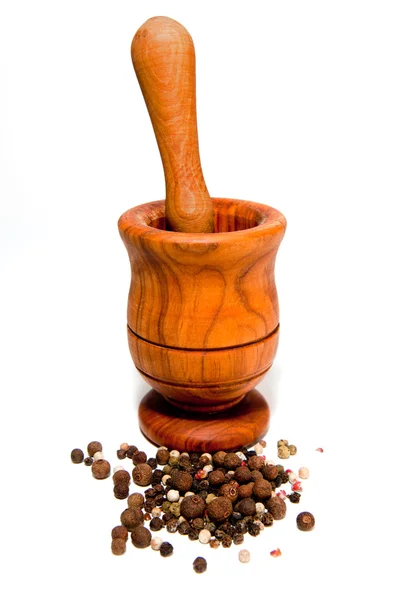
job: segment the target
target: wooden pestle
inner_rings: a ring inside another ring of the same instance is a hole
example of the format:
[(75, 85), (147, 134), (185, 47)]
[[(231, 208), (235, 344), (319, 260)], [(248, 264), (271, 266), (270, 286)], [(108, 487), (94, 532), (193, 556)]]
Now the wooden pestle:
[(175, 231), (191, 233), (205, 233), (214, 231), (213, 205), (204, 180), (199, 154), (196, 110), (195, 53), (192, 39), (188, 31), (179, 23), (171, 18), (159, 16), (151, 18), (140, 27), (134, 36), (131, 47), (131, 54), (134, 67), (149, 113), (155, 133), (163, 165), (166, 185), (166, 198), (165, 211), (168, 227)]

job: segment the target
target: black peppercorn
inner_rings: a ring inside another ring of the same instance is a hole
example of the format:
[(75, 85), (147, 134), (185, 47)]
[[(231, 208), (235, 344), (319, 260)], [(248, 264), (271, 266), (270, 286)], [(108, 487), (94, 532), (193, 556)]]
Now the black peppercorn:
[(158, 531), (163, 528), (164, 523), (160, 517), (153, 517), (151, 521), (149, 522), (149, 526), (152, 532), (153, 531)]
[(237, 545), (239, 545), (243, 543), (244, 541), (244, 534), (242, 533), (235, 533), (233, 536), (233, 543)]
[(193, 562), (193, 570), (197, 573), (202, 573), (206, 571), (207, 569), (207, 561), (202, 557), (197, 557)]
[(154, 499), (155, 501), (155, 505), (159, 507), (162, 506), (163, 502), (164, 502), (165, 498), (162, 494), (158, 494)]
[[(152, 479), (152, 470), (149, 464), (144, 462), (142, 463), (138, 463), (132, 471), (132, 475), (134, 483), (141, 486), (145, 486), (151, 483)], [(135, 454), (132, 460), (134, 461)]]
[(298, 503), (300, 502), (301, 494), (297, 492), (293, 492), (293, 493), (287, 495), (288, 499), (289, 497), (290, 502), (294, 503)]
[(126, 456), (130, 459), (132, 459), (133, 455), (138, 451), (137, 447), (133, 445), (130, 445), (126, 453)]
[(77, 464), (82, 463), (84, 458), (84, 454), (82, 450), (77, 448), (76, 448), (71, 451), (71, 459), (74, 464)]
[(181, 535), (187, 535), (191, 529), (191, 527), (187, 521), (181, 521), (183, 522), (179, 523), (177, 530)]
[(199, 536), (199, 534), (198, 530), (191, 528), (189, 532), (188, 533), (188, 537), (191, 541), (195, 541), (198, 540)]
[(222, 540), (224, 538), (225, 534), (225, 532), (220, 529), (216, 529), (214, 533), (215, 538), (218, 540)]
[(274, 521), (272, 514), (269, 512), (265, 512), (264, 514), (260, 516), (260, 520), (264, 525), (266, 527), (271, 526), (273, 523), (273, 519)]
[(161, 465), (166, 465), (168, 462), (170, 456), (170, 452), (167, 449), (163, 448), (159, 448), (156, 454), (156, 459), (158, 464)]
[(155, 508), (156, 504), (155, 500), (152, 498), (148, 498), (144, 503), (144, 510), (148, 512), (150, 512)]
[(253, 522), (248, 525), (248, 533), (252, 536), (254, 537), (259, 535), (260, 533), (260, 526), (256, 523)]
[(177, 531), (178, 527), (179, 524), (177, 519), (173, 517), (173, 518), (168, 521), (166, 525), (166, 528), (169, 533), (174, 533)]
[(120, 499), (126, 499), (129, 495), (129, 487), (127, 484), (123, 483), (119, 483), (114, 486), (113, 490), (115, 498)]
[(266, 504), (267, 509), (272, 515), (275, 520), (279, 520), (284, 518), (286, 513), (286, 505), (284, 500), (277, 496), (270, 498)]
[(281, 476), (278, 475), (275, 479), (274, 481), (275, 485), (275, 487), (280, 487), (282, 483), (282, 480)]
[(202, 516), (206, 505), (203, 499), (197, 495), (185, 496), (180, 505), (180, 511), (181, 515), (187, 519), (191, 519)]
[(163, 542), (160, 547), (160, 555), (163, 557), (167, 557), (173, 554), (173, 546), (168, 542)]
[(256, 513), (256, 505), (253, 499), (251, 498), (244, 498), (238, 502), (236, 506), (236, 510), (240, 512), (242, 515), (247, 516), (255, 515)]
[(267, 499), (271, 497), (272, 493), (272, 485), (267, 481), (263, 479), (259, 479), (254, 483), (253, 490), (253, 494), (258, 500), (262, 501)]
[(132, 459), (133, 463), (136, 467), (139, 463), (140, 464), (146, 463), (147, 459), (147, 456), (145, 452), (141, 451), (137, 451), (133, 454)]
[(288, 482), (289, 480), (289, 474), (284, 471), (285, 472), (280, 473), (281, 481), (282, 484), (284, 484)]
[(172, 470), (170, 480), (168, 480), (172, 488), (184, 493), (190, 490), (193, 482), (193, 477), (188, 473), (184, 471), (179, 471), (177, 468)]
[(128, 531), (132, 531), (136, 527), (142, 524), (144, 520), (144, 516), (142, 512), (139, 508), (134, 507), (132, 508), (127, 508), (122, 512), (120, 517), (121, 523)]
[(144, 491), (144, 494), (146, 499), (151, 498), (155, 498), (157, 494), (157, 491), (152, 487)]
[(131, 539), (134, 546), (138, 548), (145, 548), (149, 546), (151, 542), (152, 537), (151, 533), (148, 529), (141, 525), (135, 527), (131, 533)]
[(198, 463), (200, 458), (200, 454), (194, 452), (190, 454), (190, 459), (192, 463)]
[(248, 530), (246, 522), (245, 522), (242, 520), (236, 524), (236, 532), (239, 533), (245, 534)]
[(207, 512), (210, 519), (214, 521), (219, 522), (226, 520), (232, 513), (233, 509), (231, 501), (225, 496), (221, 496), (216, 498), (209, 503), (207, 507)]
[(87, 466), (91, 466), (92, 465), (94, 461), (92, 457), (86, 457), (84, 460), (84, 464)]
[(204, 521), (202, 518), (198, 517), (191, 521), (191, 526), (195, 529), (199, 530), (199, 531), (204, 528)]
[(297, 516), (296, 520), (298, 529), (302, 531), (309, 531), (313, 529), (315, 525), (315, 519), (313, 515), (309, 512), (303, 512), (298, 515)]
[(242, 514), (236, 511), (234, 511), (231, 515), (229, 520), (231, 524), (236, 525), (242, 518)]
[(102, 450), (102, 445), (101, 443), (97, 441), (93, 441), (88, 444), (87, 449), (89, 456), (95, 456), (93, 455), (97, 452), (101, 452)]
[(199, 490), (197, 493), (198, 496), (204, 500), (206, 500), (207, 496), (208, 496), (208, 492), (205, 490)]
[(224, 466), (229, 470), (234, 470), (241, 466), (241, 460), (237, 455), (236, 453), (227, 453), (224, 459)]
[(166, 523), (171, 520), (175, 518), (173, 514), (169, 512), (167, 512), (163, 514), (162, 517), (163, 522)]
[(160, 483), (164, 474), (160, 469), (155, 469), (153, 472), (152, 476), (152, 480), (153, 484), (157, 484)]
[(221, 541), (223, 547), (225, 548), (229, 548), (232, 544), (232, 538), (230, 535), (226, 534), (225, 534)]
[(120, 461), (121, 460), (125, 459), (127, 455), (127, 451), (122, 449), (118, 449), (120, 450), (117, 450), (117, 457)]
[(203, 527), (206, 529), (212, 534), (214, 534), (217, 528), (215, 524), (211, 522), (209, 522)]
[(151, 468), (152, 470), (156, 468), (157, 467), (157, 463), (156, 459), (152, 457), (152, 458), (147, 459), (147, 463)]

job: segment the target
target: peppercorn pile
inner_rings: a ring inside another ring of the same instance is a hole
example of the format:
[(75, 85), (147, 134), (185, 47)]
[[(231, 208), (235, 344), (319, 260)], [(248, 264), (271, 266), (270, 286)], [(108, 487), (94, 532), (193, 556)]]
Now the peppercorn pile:
[[(116, 556), (126, 552), (126, 543), (130, 534), (132, 544), (138, 548), (151, 547), (165, 557), (172, 555), (174, 546), (157, 535), (163, 530), (183, 535), (190, 539), (215, 548), (243, 544), (245, 535), (258, 536), (264, 528), (272, 526), (274, 521), (284, 519), (286, 512), (286, 497), (293, 503), (299, 503), (302, 489), (299, 478), (306, 479), (309, 475), (309, 470), (302, 466), (298, 475), (291, 470), (267, 460), (263, 453), (266, 443), (262, 441), (251, 450), (244, 448), (236, 452), (219, 451), (214, 454), (186, 453), (159, 447), (155, 458), (150, 458), (135, 446), (123, 442), (116, 453), (119, 460), (129, 459), (133, 462), (132, 475), (120, 464), (113, 469), (114, 498), (127, 501), (127, 507), (120, 513), (120, 522), (111, 532), (111, 549)], [(83, 462), (91, 467), (93, 476), (99, 480), (110, 476), (111, 466), (105, 459), (100, 442), (90, 442), (87, 448), (89, 456), (84, 460), (83, 452), (79, 449), (72, 450), (71, 459), (75, 464)], [(303, 531), (311, 530), (315, 524), (314, 516), (307, 512), (297, 516), (297, 528)], [(278, 456), (287, 458), (287, 452), (280, 452), (281, 447), (289, 450), (289, 456), (296, 453), (296, 447), (289, 446), (286, 440), (279, 440), (278, 445)], [(202, 557), (198, 557), (193, 567), (196, 572), (203, 572), (207, 568)], [(136, 485), (147, 488), (142, 492), (130, 492), (131, 478)], [(246, 551), (241, 551), (240, 562), (248, 562), (250, 555)], [(283, 484), (290, 484), (292, 489), (290, 494), (278, 489)], [(277, 556), (281, 554), (278, 548), (271, 556)]]

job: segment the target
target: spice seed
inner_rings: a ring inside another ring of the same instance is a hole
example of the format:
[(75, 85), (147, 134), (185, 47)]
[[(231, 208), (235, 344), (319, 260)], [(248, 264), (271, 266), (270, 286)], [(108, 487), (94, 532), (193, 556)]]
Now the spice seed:
[(309, 531), (313, 529), (315, 525), (315, 519), (313, 515), (309, 512), (302, 512), (297, 516), (296, 520), (298, 529), (302, 531)]
[(160, 555), (163, 557), (167, 557), (172, 555), (173, 553), (173, 546), (168, 542), (163, 542), (160, 547)]
[(241, 563), (248, 563), (250, 560), (250, 552), (247, 550), (244, 549), (240, 551), (238, 556)]
[(83, 462), (84, 456), (84, 454), (82, 450), (77, 448), (71, 451), (71, 459), (74, 464), (78, 464)]
[(201, 557), (197, 557), (193, 562), (193, 568), (195, 572), (200, 574), (206, 571), (207, 569), (207, 562), (205, 558)]

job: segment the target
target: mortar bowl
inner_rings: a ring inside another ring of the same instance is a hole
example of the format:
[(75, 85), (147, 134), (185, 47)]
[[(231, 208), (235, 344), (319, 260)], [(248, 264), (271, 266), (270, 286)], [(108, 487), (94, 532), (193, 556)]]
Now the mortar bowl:
[(182, 233), (167, 230), (164, 201), (150, 202), (128, 210), (119, 219), (119, 230), (129, 256), (131, 268), (131, 284), (129, 293), (127, 323), (129, 348), (135, 365), (144, 379), (170, 403), (182, 410), (197, 413), (213, 413), (229, 409), (241, 401), (261, 380), (272, 364), (277, 349), (279, 333), (279, 311), (274, 275), (275, 258), (286, 227), (286, 220), (279, 211), (263, 204), (236, 199), (214, 198), (215, 233)]

